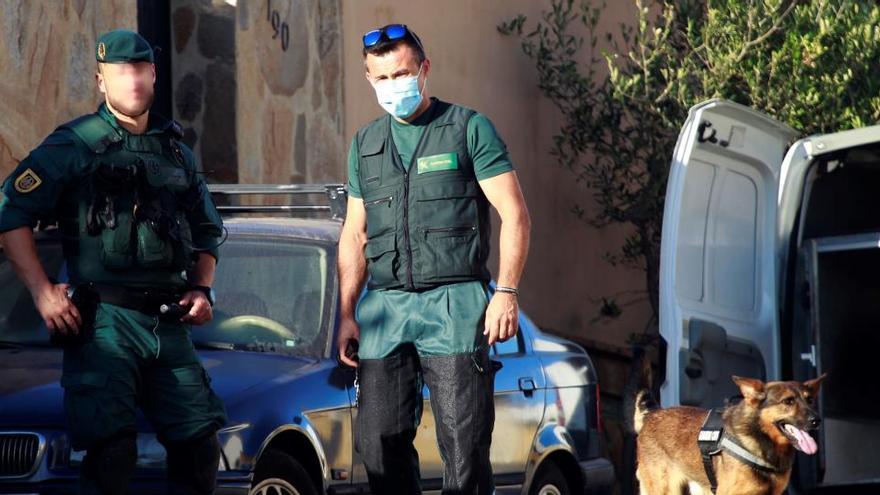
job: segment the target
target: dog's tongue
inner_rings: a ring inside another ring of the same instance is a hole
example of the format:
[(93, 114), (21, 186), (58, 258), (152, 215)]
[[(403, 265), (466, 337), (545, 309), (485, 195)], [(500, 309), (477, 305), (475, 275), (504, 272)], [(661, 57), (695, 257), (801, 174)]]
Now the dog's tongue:
[(797, 428), (790, 424), (786, 424), (785, 427), (786, 431), (794, 437), (797, 442), (795, 446), (799, 450), (809, 455), (814, 455), (817, 451), (817, 444), (810, 434)]

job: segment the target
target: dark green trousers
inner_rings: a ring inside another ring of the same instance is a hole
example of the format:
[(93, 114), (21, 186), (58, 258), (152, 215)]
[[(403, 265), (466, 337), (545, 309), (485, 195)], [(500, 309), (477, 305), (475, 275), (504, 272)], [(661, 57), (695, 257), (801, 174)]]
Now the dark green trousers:
[(98, 307), (92, 336), (81, 345), (65, 349), (61, 384), (65, 390), (64, 401), (74, 448), (80, 451), (117, 435), (135, 432), (136, 409), (140, 407), (154, 427), (161, 442), (183, 442), (216, 431), (226, 423), (225, 407), (210, 386), (210, 379), (199, 361), (191, 340), (189, 325), (177, 322), (166, 323), (140, 312), (102, 303)]

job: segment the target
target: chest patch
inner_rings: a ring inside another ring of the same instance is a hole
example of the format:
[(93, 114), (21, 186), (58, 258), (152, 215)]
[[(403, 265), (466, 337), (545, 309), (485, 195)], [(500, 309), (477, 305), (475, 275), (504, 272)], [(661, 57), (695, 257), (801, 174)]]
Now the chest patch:
[(458, 169), (458, 160), (457, 153), (445, 153), (443, 154), (433, 155), (425, 157), (421, 157), (417, 159), (418, 173), (419, 174), (445, 170), (454, 170)]
[(36, 173), (32, 169), (28, 168), (15, 179), (14, 186), (16, 191), (23, 194), (29, 193), (39, 187), (42, 183), (42, 181)]

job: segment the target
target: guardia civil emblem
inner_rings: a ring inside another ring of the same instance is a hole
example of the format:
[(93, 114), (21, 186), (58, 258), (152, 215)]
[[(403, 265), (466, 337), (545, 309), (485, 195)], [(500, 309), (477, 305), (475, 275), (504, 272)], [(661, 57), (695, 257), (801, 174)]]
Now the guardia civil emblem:
[(17, 178), (14, 183), (15, 190), (20, 193), (26, 194), (34, 190), (42, 184), (42, 181), (36, 173), (32, 169), (28, 168), (21, 174)]

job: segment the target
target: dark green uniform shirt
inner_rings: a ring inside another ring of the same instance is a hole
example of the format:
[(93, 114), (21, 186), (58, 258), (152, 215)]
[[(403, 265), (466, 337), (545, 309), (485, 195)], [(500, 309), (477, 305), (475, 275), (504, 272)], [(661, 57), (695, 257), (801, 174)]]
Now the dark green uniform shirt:
[[(513, 166), (509, 158), (506, 146), (499, 136), (494, 126), (488, 118), (477, 112), (470, 120), (467, 127), (467, 136), (468, 150), (471, 156), (478, 181), (490, 178), (513, 170)], [(402, 123), (392, 118), (392, 137), (399, 153), (402, 163), (409, 164), (413, 153), (426, 126), (431, 122), (432, 112), (426, 111), (421, 116), (411, 123)], [(359, 151), (355, 137), (352, 142), (348, 157), (349, 193), (352, 197), (362, 198), (358, 176), (358, 161)]]
[[(88, 186), (90, 176), (96, 165), (96, 154), (70, 129), (62, 126), (50, 135), (20, 163), (2, 185), (3, 200), (0, 204), (0, 233), (22, 227), (35, 227), (39, 221), (52, 220), (62, 220), (73, 217), (78, 210), (77, 195), (70, 193)], [(202, 177), (198, 175), (201, 194), (194, 208), (187, 214), (192, 230), (192, 243), (216, 257), (218, 241), (222, 233), (222, 223)], [(158, 135), (171, 132), (170, 127), (176, 124), (152, 112), (149, 118), (146, 135)], [(117, 121), (105, 104), (100, 104), (97, 114), (123, 135), (130, 134)], [(197, 171), (194, 155), (189, 148), (181, 144), (180, 148), (185, 169)]]

